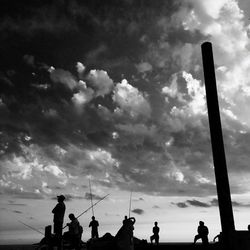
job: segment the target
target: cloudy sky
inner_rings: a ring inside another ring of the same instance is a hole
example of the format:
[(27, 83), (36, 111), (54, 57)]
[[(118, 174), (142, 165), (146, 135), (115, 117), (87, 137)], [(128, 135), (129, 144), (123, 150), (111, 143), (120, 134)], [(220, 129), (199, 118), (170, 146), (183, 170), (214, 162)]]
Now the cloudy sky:
[[(213, 45), (219, 99), (225, 146), (234, 211), (236, 229), (246, 229), (249, 223), (250, 191), (250, 118), (249, 114), (250, 96), (250, 5), (248, 0), (213, 0), (155, 1), (147, 0), (41, 1), (2, 1), (0, 11), (0, 55), (1, 59), (0, 78), (0, 201), (0, 241), (5, 243), (25, 241), (30, 242), (39, 240), (42, 236), (17, 221), (21, 221), (41, 231), (52, 222), (51, 210), (56, 205), (55, 195), (64, 194), (67, 198), (66, 222), (68, 213), (79, 214), (90, 206), (89, 181), (92, 189), (94, 202), (105, 195), (110, 195), (95, 207), (94, 212), (100, 223), (100, 234), (107, 232), (116, 233), (125, 214), (129, 214), (129, 201), (132, 190), (131, 216), (136, 216), (135, 237), (149, 239), (154, 221), (158, 221), (161, 229), (160, 236), (162, 241), (192, 241), (199, 220), (204, 220), (210, 230), (210, 240), (220, 231), (220, 223), (207, 114), (200, 45), (205, 41), (211, 41)], [(83, 240), (89, 239), (90, 232), (87, 226), (92, 215), (90, 211), (79, 218), (84, 227)]]

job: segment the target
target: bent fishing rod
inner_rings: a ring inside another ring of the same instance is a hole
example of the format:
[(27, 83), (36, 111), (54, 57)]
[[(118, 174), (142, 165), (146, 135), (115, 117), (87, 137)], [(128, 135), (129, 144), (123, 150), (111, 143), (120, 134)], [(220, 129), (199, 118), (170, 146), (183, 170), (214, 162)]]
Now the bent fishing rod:
[(33, 227), (26, 224), (18, 220), (18, 222), (26, 226), (34, 231), (35, 231), (43, 235), (44, 237), (45, 234), (35, 228), (33, 228)]
[[(88, 208), (76, 217), (77, 218), (78, 218), (91, 209), (100, 202), (106, 198), (109, 194), (106, 195), (95, 203)], [(63, 229), (67, 227), (67, 225), (63, 227)]]

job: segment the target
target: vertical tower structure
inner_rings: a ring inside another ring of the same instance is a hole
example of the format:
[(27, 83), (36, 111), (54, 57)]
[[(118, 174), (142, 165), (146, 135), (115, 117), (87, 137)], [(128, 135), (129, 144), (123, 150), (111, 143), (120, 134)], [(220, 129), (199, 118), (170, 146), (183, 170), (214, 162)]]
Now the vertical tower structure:
[(223, 240), (227, 249), (232, 249), (232, 238), (234, 234), (235, 230), (234, 220), (232, 206), (229, 183), (226, 160), (224, 148), (223, 137), (220, 116), (215, 74), (214, 65), (212, 46), (211, 42), (204, 42), (201, 46), (205, 84), (206, 92), (207, 105), (211, 139), (213, 158), (215, 175), (219, 208)]

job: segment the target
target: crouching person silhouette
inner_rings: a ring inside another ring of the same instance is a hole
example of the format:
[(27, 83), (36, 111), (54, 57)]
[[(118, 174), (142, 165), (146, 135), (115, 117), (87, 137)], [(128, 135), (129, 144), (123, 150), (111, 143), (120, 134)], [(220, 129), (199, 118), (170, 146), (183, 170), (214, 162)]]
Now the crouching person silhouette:
[(67, 223), (68, 228), (68, 232), (65, 232), (63, 236), (64, 240), (69, 241), (69, 242), (73, 248), (74, 247), (77, 250), (79, 250), (80, 249), (82, 233), (83, 231), (82, 226), (80, 226), (79, 222), (73, 213), (69, 214), (69, 219), (72, 221), (69, 223)]
[(155, 222), (154, 225), (155, 225), (152, 230), (153, 231), (153, 235), (151, 236), (150, 237), (150, 242), (152, 243), (154, 239), (157, 246), (159, 243), (159, 234), (160, 228), (158, 226), (158, 222)]
[(194, 245), (198, 239), (201, 239), (203, 244), (204, 245), (208, 245), (208, 237), (209, 231), (207, 227), (208, 226), (205, 226), (203, 221), (201, 221), (200, 220), (199, 225), (197, 229), (198, 234), (194, 237)]

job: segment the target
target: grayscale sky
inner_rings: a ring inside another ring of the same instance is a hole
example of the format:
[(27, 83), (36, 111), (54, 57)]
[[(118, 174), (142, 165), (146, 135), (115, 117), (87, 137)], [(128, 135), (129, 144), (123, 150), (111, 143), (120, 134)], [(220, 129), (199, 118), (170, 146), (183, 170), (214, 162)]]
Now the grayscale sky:
[[(41, 236), (17, 221), (19, 220), (39, 230), (52, 223), (51, 211), (56, 203), (56, 196), (63, 193), (67, 198), (65, 223), (69, 213), (79, 214), (90, 206), (89, 179), (91, 183), (94, 202), (107, 194), (111, 194), (94, 208), (94, 213), (100, 224), (100, 234), (107, 232), (116, 233), (124, 216), (129, 214), (129, 199), (132, 190), (131, 216), (136, 216), (135, 237), (149, 239), (154, 221), (158, 221), (161, 229), (160, 238), (164, 241), (192, 241), (199, 220), (204, 220), (210, 230), (210, 240), (221, 231), (208, 123), (200, 46), (205, 41), (211, 41), (213, 45), (218, 92), (229, 176), (233, 203), (236, 229), (246, 229), (249, 223), (250, 189), (250, 118), (249, 114), (250, 94), (250, 8), (248, 0), (186, 0), (182, 1), (120, 0), (25, 1), (1, 0), (0, 5), (0, 61), (0, 210), (1, 224), (0, 243), (38, 241)], [(88, 224), (92, 215), (90, 210), (79, 219), (84, 228), (83, 240), (89, 239), (90, 235)]]

